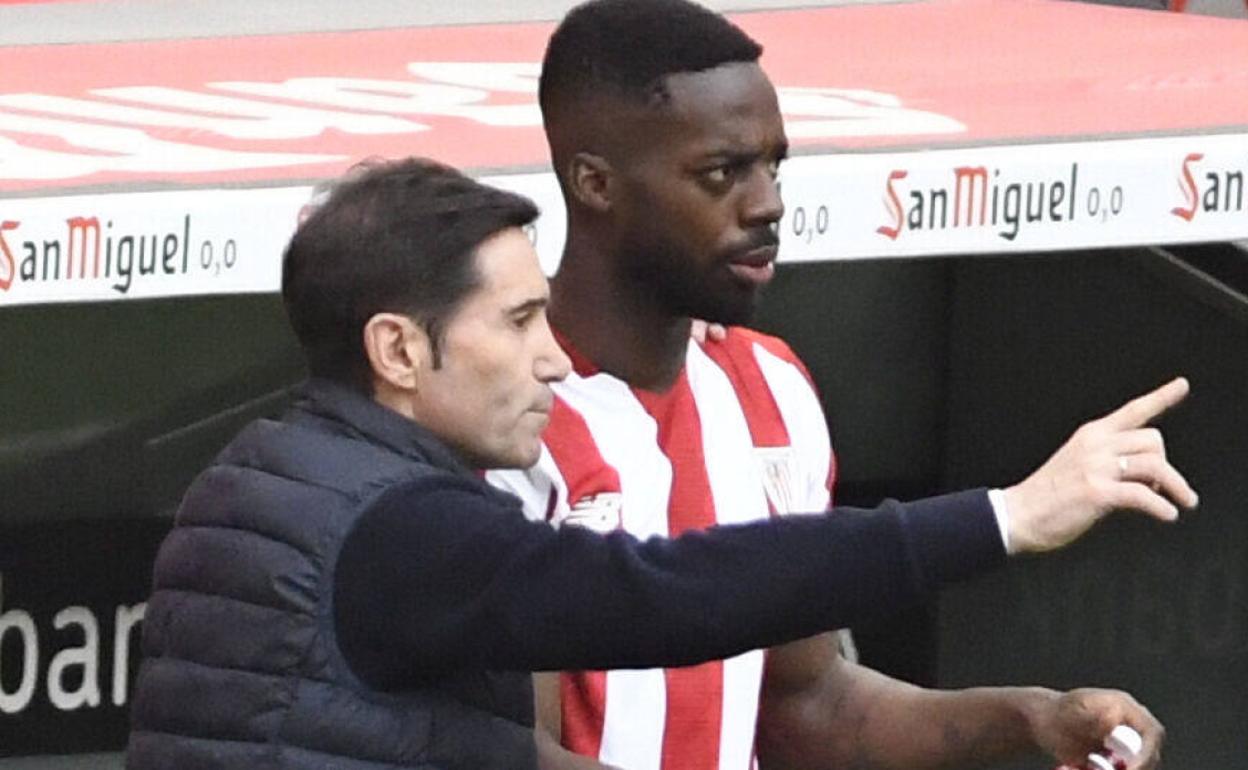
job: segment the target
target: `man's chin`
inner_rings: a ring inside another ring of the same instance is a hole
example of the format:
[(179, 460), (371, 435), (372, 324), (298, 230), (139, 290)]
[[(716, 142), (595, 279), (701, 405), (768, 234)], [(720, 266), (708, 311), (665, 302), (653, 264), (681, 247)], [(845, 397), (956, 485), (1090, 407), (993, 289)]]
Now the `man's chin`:
[(464, 458), (469, 467), (481, 470), (526, 470), (536, 464), (540, 457), (541, 447), (540, 442), (534, 442), (531, 446), (527, 445), (523, 447), (518, 446), (471, 454), (465, 454)]
[(536, 464), (540, 458), (541, 452), (540, 440), (534, 440), (533, 442), (522, 447), (515, 447), (504, 456), (498, 457), (494, 468), (503, 469), (527, 470)]
[(705, 303), (701, 311), (690, 313), (690, 317), (725, 326), (749, 325), (753, 319), (762, 293), (757, 290), (750, 290), (749, 292), (729, 299), (723, 299), (715, 303)]

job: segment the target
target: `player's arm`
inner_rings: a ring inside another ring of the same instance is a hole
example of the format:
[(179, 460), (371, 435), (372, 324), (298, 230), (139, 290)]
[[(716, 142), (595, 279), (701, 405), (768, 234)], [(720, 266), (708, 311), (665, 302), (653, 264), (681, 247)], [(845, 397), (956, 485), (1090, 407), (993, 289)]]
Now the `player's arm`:
[(1078, 690), (1062, 693), (1042, 688), (977, 688), (955, 691), (928, 690), (895, 680), (840, 658), (834, 635), (825, 635), (773, 649), (769, 655), (759, 720), (758, 749), (761, 770), (831, 770), (851, 767), (860, 770), (911, 770), (984, 767), (1012, 757), (1041, 751), (1063, 762), (1078, 766), (1088, 753), (1100, 748), (1105, 738), (1117, 724), (1129, 724), (1144, 736), (1144, 747), (1130, 768), (1144, 770), (1157, 767), (1164, 730), (1153, 716), (1126, 693), (1103, 690)]
[(556, 672), (535, 672), (533, 676), (533, 681), (535, 701), (535, 719), (537, 727), (553, 738), (556, 743), (562, 743), (562, 722), (561, 711), (560, 674)]

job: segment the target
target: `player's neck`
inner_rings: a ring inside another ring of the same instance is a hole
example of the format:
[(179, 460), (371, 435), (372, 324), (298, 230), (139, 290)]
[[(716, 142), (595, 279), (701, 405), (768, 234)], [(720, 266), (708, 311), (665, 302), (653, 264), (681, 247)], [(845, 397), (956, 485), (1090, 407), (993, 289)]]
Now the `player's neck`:
[(552, 324), (574, 348), (597, 368), (639, 388), (663, 392), (675, 383), (683, 367), (689, 342), (690, 319), (672, 316), (657, 305), (653, 292), (643, 296), (641, 292), (622, 287), (596, 263), (590, 260), (569, 260), (565, 260), (551, 283), (551, 301), (549, 311)]

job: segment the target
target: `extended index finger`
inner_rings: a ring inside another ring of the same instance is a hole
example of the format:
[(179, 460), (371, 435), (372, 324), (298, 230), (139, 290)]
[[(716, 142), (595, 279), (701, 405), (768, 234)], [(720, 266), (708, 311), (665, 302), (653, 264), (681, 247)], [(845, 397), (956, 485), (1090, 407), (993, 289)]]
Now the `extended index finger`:
[(1142, 396), (1135, 398), (1105, 417), (1106, 421), (1113, 427), (1120, 430), (1128, 430), (1142, 427), (1182, 401), (1187, 395), (1191, 386), (1185, 377), (1178, 377)]

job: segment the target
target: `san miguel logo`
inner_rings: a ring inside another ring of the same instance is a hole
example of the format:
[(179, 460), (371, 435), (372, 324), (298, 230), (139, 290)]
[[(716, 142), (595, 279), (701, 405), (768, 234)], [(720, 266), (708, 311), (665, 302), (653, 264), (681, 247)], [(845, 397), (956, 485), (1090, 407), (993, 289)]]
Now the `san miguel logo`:
[[(1003, 179), (1000, 169), (989, 170), (986, 166), (960, 166), (953, 168), (946, 184), (930, 188), (906, 183), (911, 174), (906, 170), (892, 170), (885, 183), (884, 205), (890, 221), (876, 229), (877, 234), (896, 241), (904, 232), (935, 231), (963, 228), (993, 228), (1001, 239), (1013, 241), (1026, 224), (1072, 222), (1078, 214), (1079, 184), (1079, 164), (1073, 163), (1065, 177), (1026, 182)], [(1104, 203), (1105, 209), (1116, 215), (1121, 208), (1121, 188), (1115, 187)], [(1086, 207), (1090, 212), (1095, 203), (1096, 217), (1101, 215), (1102, 202), (1099, 189), (1094, 200), (1090, 196)]]
[(174, 227), (139, 232), (98, 216), (72, 216), (59, 221), (49, 230), (46, 223), (34, 223), (0, 218), (0, 294), (17, 291), (20, 283), (37, 292), (45, 292), (55, 286), (67, 284), (96, 284), (108, 294), (125, 296), (130, 293), (136, 281), (175, 280), (191, 275), (213, 278), (227, 274), (238, 261), (238, 246), (234, 238), (208, 239), (192, 237), (194, 221), (191, 214), (184, 214)]
[(1184, 197), (1184, 205), (1173, 208), (1170, 213), (1190, 223), (1199, 213), (1229, 213), (1244, 211), (1244, 172), (1221, 169), (1216, 169), (1193, 173), (1195, 166), (1204, 160), (1203, 153), (1189, 153), (1183, 160), (1178, 181), (1179, 188)]
[(123, 295), (129, 292), (133, 279), (138, 276), (187, 274), (192, 262), (189, 252), (191, 219), (188, 215), (183, 218), (182, 231), (144, 234), (114, 233), (112, 220), (102, 224), (98, 217), (75, 216), (65, 219), (65, 228), (58, 238), (21, 237), (21, 221), (0, 221), (0, 290), (9, 290), (16, 279), (24, 283), (110, 280), (113, 291)]

